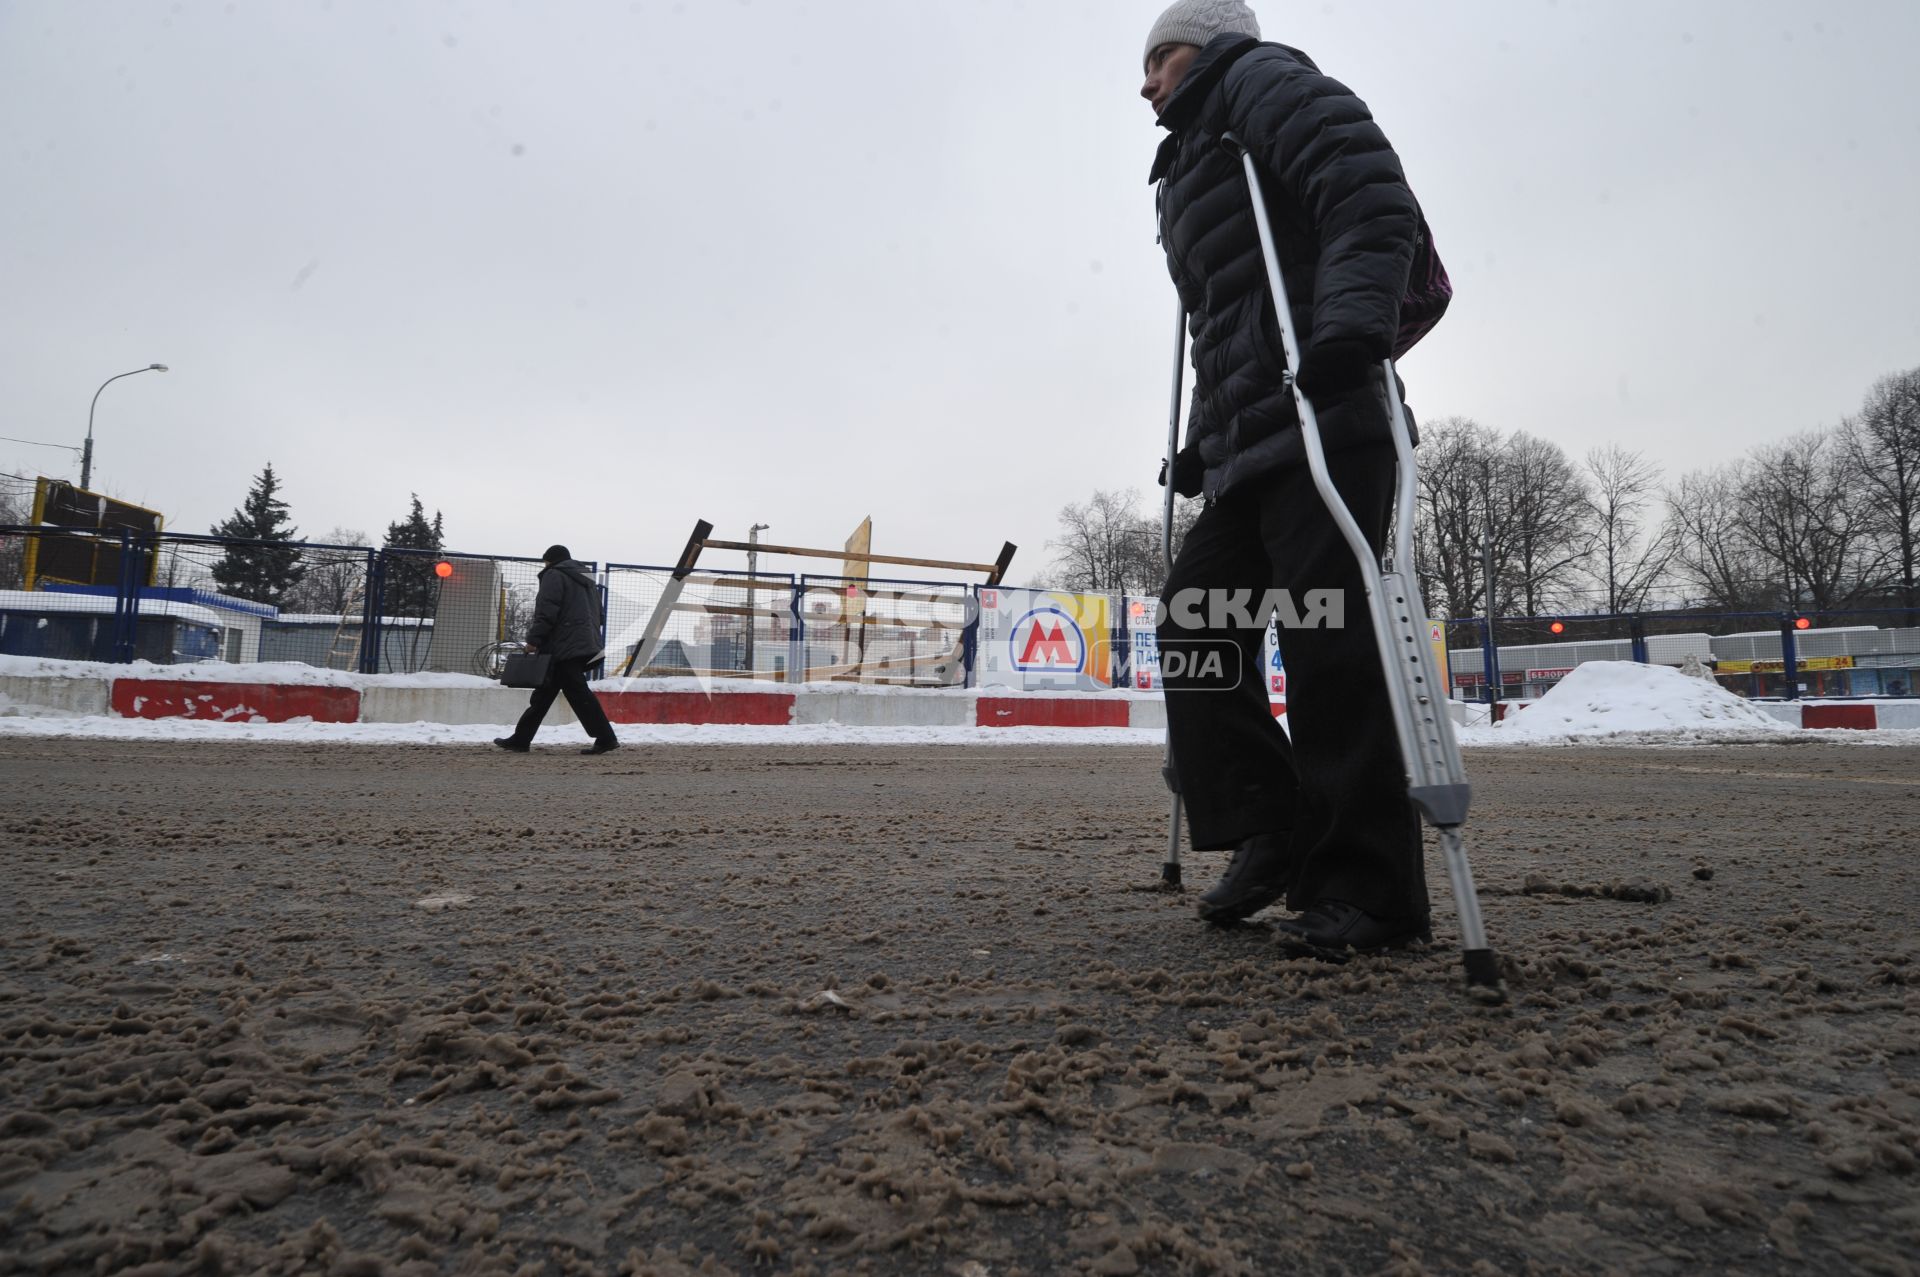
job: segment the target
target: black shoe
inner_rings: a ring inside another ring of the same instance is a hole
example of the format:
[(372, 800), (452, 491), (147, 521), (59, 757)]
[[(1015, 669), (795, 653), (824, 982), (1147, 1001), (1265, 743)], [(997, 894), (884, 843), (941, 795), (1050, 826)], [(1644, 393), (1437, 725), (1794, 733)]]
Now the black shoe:
[(619, 747), (617, 739), (608, 738), (597, 740), (589, 747), (579, 752), (584, 755), (595, 755), (613, 751)]
[(1301, 914), (1278, 923), (1276, 928), (1280, 944), (1292, 952), (1310, 956), (1340, 960), (1353, 953), (1368, 953), (1401, 948), (1431, 941), (1430, 924), (1424, 919), (1412, 923), (1383, 921), (1346, 902), (1323, 898)]
[(524, 753), (530, 752), (530, 745), (518, 742), (513, 737), (505, 737), (501, 738), (494, 738), (492, 743), (498, 747), (509, 752)]
[(1196, 911), (1204, 921), (1221, 925), (1239, 922), (1284, 897), (1292, 876), (1292, 868), (1288, 854), (1288, 835), (1282, 832), (1256, 835), (1242, 841), (1234, 851), (1227, 870), (1217, 884), (1200, 896)]

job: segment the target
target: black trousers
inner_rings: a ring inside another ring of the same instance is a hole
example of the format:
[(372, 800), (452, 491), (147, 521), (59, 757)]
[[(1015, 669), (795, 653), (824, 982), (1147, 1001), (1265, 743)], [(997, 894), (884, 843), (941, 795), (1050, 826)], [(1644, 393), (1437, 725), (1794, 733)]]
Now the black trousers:
[(591, 663), (587, 657), (551, 661), (549, 682), (532, 691), (528, 707), (523, 713), (511, 737), (519, 744), (530, 745), (542, 721), (555, 699), (563, 694), (581, 725), (598, 741), (614, 739), (614, 732), (600, 704), (588, 684), (585, 674)]
[[(1171, 749), (1195, 850), (1228, 848), (1257, 833), (1286, 832), (1292, 866), (1288, 905), (1302, 910), (1323, 897), (1346, 901), (1385, 921), (1425, 919), (1428, 909), (1419, 818), (1407, 796), (1403, 765), (1359, 567), (1302, 465), (1287, 467), (1226, 495), (1203, 511), (1185, 539), (1161, 597), (1169, 609), (1158, 627)], [(1288, 628), (1284, 611), (1279, 635), (1291, 738), (1271, 717), (1262, 658), (1264, 616), (1243, 624), (1206, 606), (1210, 591), (1259, 600), (1270, 589), (1286, 590), (1302, 615), (1310, 613), (1308, 591), (1342, 591), (1342, 627)], [(1377, 551), (1391, 518), (1395, 458), (1392, 446), (1383, 444), (1332, 454), (1328, 464), (1337, 488)], [(1181, 623), (1197, 619), (1181, 600), (1199, 603), (1198, 629)]]

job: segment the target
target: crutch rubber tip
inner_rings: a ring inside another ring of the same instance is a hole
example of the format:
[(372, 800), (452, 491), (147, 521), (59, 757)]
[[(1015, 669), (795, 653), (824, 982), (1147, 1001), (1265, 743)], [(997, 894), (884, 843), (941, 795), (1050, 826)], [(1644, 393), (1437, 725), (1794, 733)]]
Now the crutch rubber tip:
[(1170, 890), (1180, 889), (1182, 885), (1182, 869), (1179, 862), (1170, 861), (1163, 863), (1161, 871), (1161, 879), (1164, 886)]
[(1496, 955), (1492, 949), (1464, 950), (1462, 954), (1469, 990), (1479, 1000), (1497, 1003), (1503, 1001), (1505, 996), (1500, 979)]

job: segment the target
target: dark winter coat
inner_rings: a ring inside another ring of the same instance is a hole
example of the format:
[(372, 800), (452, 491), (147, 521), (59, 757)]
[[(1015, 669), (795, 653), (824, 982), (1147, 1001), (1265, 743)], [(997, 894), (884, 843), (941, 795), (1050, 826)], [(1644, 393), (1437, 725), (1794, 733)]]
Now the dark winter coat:
[[(1194, 386), (1186, 444), (1206, 465), (1205, 490), (1211, 499), (1261, 473), (1305, 459), (1243, 165), (1221, 139), (1230, 131), (1257, 160), (1304, 366), (1310, 379), (1315, 359), (1380, 362), (1391, 353), (1415, 247), (1420, 213), (1393, 150), (1361, 101), (1296, 49), (1225, 34), (1206, 45), (1166, 104), (1159, 121), (1170, 130), (1154, 162), (1162, 240), (1174, 282), (1189, 314)], [(1312, 400), (1329, 452), (1390, 439), (1382, 372), (1373, 371), (1358, 386)]]
[(599, 590), (588, 567), (572, 558), (543, 568), (538, 577), (539, 587), (532, 618), (526, 636), (526, 643), (558, 660), (595, 657), (603, 650)]

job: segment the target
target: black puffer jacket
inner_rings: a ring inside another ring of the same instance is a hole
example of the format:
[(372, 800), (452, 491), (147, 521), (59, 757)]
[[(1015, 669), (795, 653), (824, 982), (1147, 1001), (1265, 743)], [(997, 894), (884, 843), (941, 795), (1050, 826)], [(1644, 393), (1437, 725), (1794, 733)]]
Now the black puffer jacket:
[[(1206, 465), (1205, 491), (1211, 499), (1266, 471), (1305, 459), (1242, 162), (1221, 140), (1230, 131), (1257, 159), (1304, 366), (1329, 342), (1383, 361), (1392, 349), (1418, 232), (1419, 212), (1397, 157), (1360, 100), (1298, 50), (1225, 34), (1204, 47), (1163, 110), (1160, 122), (1171, 131), (1156, 157), (1151, 179), (1159, 183), (1160, 226), (1170, 271), (1189, 316), (1195, 383), (1186, 442)], [(1382, 373), (1376, 372), (1359, 389), (1313, 400), (1324, 440), (1330, 452), (1390, 438)]]
[(568, 559), (541, 569), (533, 616), (526, 635), (526, 643), (558, 660), (593, 657), (602, 651), (599, 593), (590, 570), (577, 560)]

